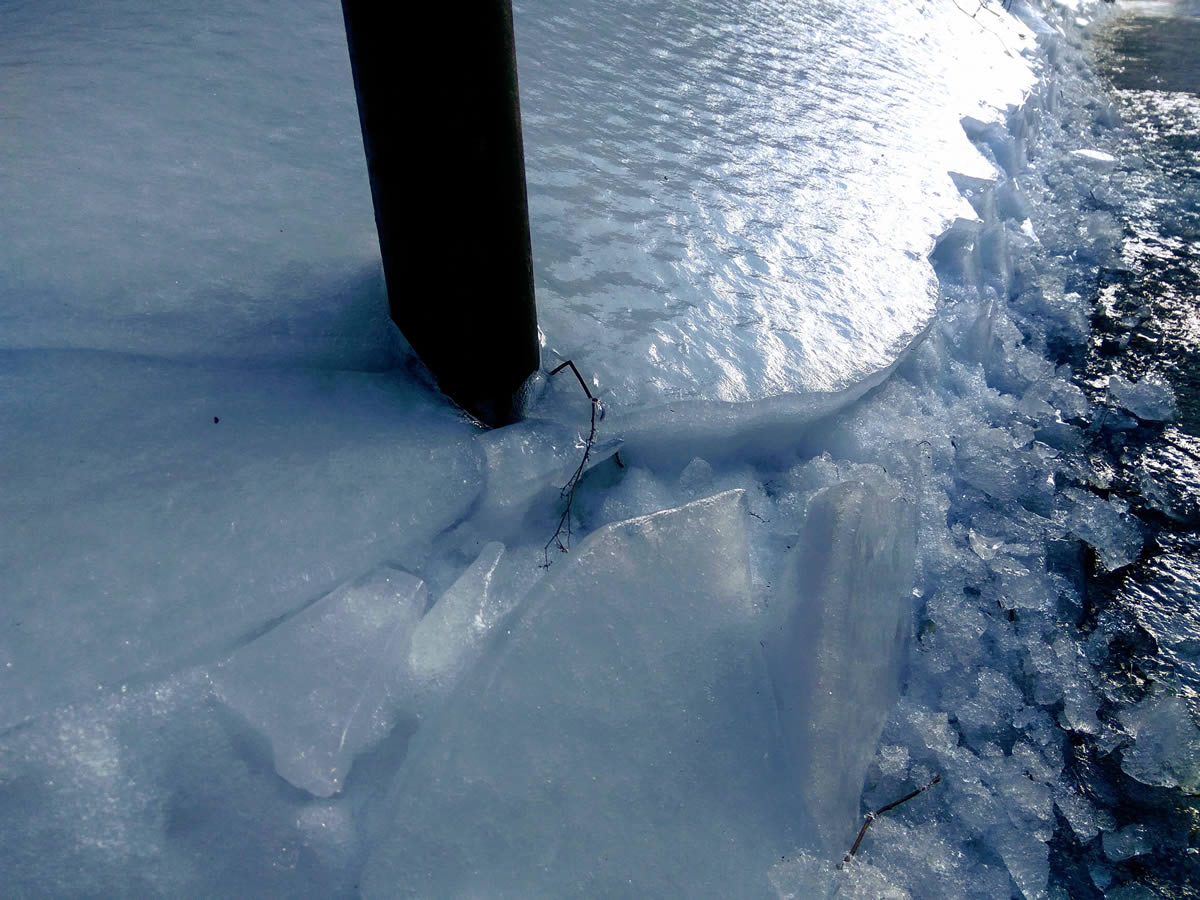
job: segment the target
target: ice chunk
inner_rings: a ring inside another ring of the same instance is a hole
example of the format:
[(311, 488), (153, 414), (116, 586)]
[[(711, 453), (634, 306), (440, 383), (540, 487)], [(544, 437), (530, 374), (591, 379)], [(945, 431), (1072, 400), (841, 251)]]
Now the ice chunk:
[(492, 542), (486, 545), (473, 563), (441, 597), (416, 626), (409, 654), (409, 669), (416, 688), (438, 695), (445, 694), (461, 674), (475, 662), (483, 642), (510, 606), (492, 592), (493, 578), (505, 549), (501, 543)]
[(1133, 739), (1133, 744), (1123, 749), (1121, 765), (1125, 772), (1145, 784), (1180, 788), (1192, 794), (1200, 790), (1200, 733), (1183, 700), (1173, 694), (1146, 698), (1136, 706), (1120, 713), (1121, 724)]
[(1047, 888), (1049, 876), (1049, 848), (1046, 843), (1023, 831), (1007, 826), (1000, 826), (992, 831), (992, 842), (1000, 854), (1014, 882), (1027, 900), (1047, 897)]
[(1081, 843), (1086, 843), (1096, 836), (1098, 829), (1095, 810), (1090, 802), (1066, 784), (1058, 784), (1054, 790), (1054, 800), (1057, 807), (1066, 819), (1075, 835)]
[(420, 578), (385, 566), (328, 595), (234, 653), (231, 658), (211, 673), (216, 694), (270, 740), (278, 774), (292, 784), (321, 798), (339, 792), (355, 756), (390, 732), (405, 712), (405, 698), (397, 696), (414, 627), (425, 607), (426, 589)]
[(1145, 825), (1135, 824), (1126, 827), (1114, 832), (1104, 832), (1102, 842), (1105, 855), (1112, 861), (1117, 862), (1148, 853), (1153, 850), (1153, 843), (1148, 829)]
[(1109, 570), (1117, 570), (1139, 559), (1144, 541), (1142, 530), (1136, 519), (1114, 498), (1104, 499), (1072, 487), (1063, 491), (1064, 497), (1070, 501), (1066, 512), (1065, 524), (1077, 537), (1093, 547), (1103, 563)]
[(1171, 386), (1163, 380), (1154, 376), (1147, 376), (1137, 383), (1118, 375), (1113, 375), (1109, 377), (1108, 390), (1113, 399), (1123, 408), (1144, 421), (1168, 421), (1174, 418), (1176, 411), (1176, 399)]
[(599, 529), (549, 570), (435, 719), (421, 726), (390, 796), (393, 821), (372, 848), (362, 884), (364, 896), (759, 896), (767, 894), (766, 869), (788, 846), (779, 829), (782, 800), (774, 752), (778, 736), (750, 593), (746, 520), (741, 493), (734, 491)]
[(778, 597), (789, 598), (790, 608), (782, 625), (767, 638), (767, 653), (789, 763), (801, 781), (801, 790), (829, 848), (842, 851), (848, 834), (853, 835), (865, 775), (873, 758), (885, 720), (899, 691), (900, 668), (909, 631), (914, 573), (916, 517), (913, 503), (895, 495), (895, 486), (882, 477), (876, 482), (850, 481), (822, 490), (810, 502), (805, 523)]
[(1035, 492), (1045, 484), (1046, 474), (1036, 457), (1028, 451), (1014, 450), (1010, 433), (1001, 428), (985, 428), (955, 440), (956, 460), (963, 479), (971, 485), (1000, 500), (1017, 500)]
[(1079, 149), (1071, 151), (1071, 157), (1085, 166), (1100, 172), (1110, 172), (1115, 168), (1116, 160), (1113, 156), (1102, 151), (1091, 149)]

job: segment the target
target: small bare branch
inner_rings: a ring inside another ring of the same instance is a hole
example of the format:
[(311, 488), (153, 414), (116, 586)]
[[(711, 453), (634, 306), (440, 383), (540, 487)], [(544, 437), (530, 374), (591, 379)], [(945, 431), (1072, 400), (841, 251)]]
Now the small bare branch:
[(853, 845), (849, 851), (838, 865), (839, 869), (856, 854), (870, 826), (877, 817), (913, 799), (942, 781), (940, 773), (925, 785), (897, 800), (868, 813)]
[(578, 466), (570, 478), (560, 491), (560, 495), (566, 502), (555, 532), (545, 546), (543, 568), (548, 568), (551, 564), (548, 552), (553, 545), (561, 552), (569, 552), (572, 534), (572, 514), (575, 491), (583, 475), (595, 441), (598, 408), (603, 418), (603, 407), (599, 399), (593, 396), (573, 361), (567, 360), (548, 373), (550, 378), (569, 366), (590, 401), (591, 411), (589, 435), (583, 443), (583, 454)]

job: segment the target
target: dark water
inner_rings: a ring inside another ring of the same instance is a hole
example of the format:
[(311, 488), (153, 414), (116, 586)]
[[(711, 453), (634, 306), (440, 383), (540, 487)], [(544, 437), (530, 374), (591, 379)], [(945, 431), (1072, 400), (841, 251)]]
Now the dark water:
[[(1111, 422), (1097, 422), (1091, 462), (1110, 493), (1127, 501), (1146, 527), (1146, 548), (1138, 563), (1112, 574), (1095, 565), (1088, 576), (1088, 614), (1080, 627), (1109, 635), (1111, 652), (1104, 672), (1102, 718), (1117, 722), (1122, 712), (1150, 697), (1172, 695), (1184, 699), (1195, 721), (1200, 721), (1200, 3), (1128, 3), (1097, 42), (1097, 62), (1127, 130), (1120, 149), (1127, 174), (1117, 215), (1126, 223), (1123, 263), (1101, 273), (1093, 334), (1083, 371), (1095, 398), (1102, 399), (1109, 374), (1139, 380), (1150, 374), (1165, 378), (1175, 390), (1178, 413), (1170, 424), (1137, 423), (1113, 409)], [(1078, 742), (1071, 772), (1088, 797), (1110, 813), (1118, 826), (1144, 825), (1153, 837), (1154, 851), (1115, 862), (1104, 857), (1102, 847), (1056, 846), (1057, 863), (1073, 897), (1101, 895), (1083, 873), (1099, 864), (1112, 869), (1110, 891), (1133, 884), (1153, 892), (1133, 896), (1200, 897), (1200, 796), (1182, 787), (1147, 786), (1122, 770), (1123, 750)]]

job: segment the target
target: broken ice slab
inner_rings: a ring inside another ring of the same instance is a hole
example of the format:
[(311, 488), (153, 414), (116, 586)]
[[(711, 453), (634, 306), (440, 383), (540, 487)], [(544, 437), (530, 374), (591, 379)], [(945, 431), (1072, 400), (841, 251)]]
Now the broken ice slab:
[(321, 802), (281, 783), (272, 770), (269, 750), (234, 713), (214, 701), (207, 669), (194, 667), (40, 714), (21, 727), (0, 732), (0, 893), (6, 898), (293, 897), (350, 898), (361, 867), (362, 838), (350, 812), (372, 788), (362, 781), (352, 786), (358, 793)]
[(322, 798), (340, 791), (355, 756), (388, 734), (408, 711), (403, 682), (410, 639), (425, 606), (426, 589), (422, 580), (397, 569), (382, 567), (328, 595), (245, 646), (212, 672), (215, 693), (270, 741), (278, 774), (295, 786)]
[(600, 528), (554, 566), (487, 646), (486, 655), (433, 720), (421, 725), (389, 798), (393, 819), (371, 850), (362, 885), (364, 897), (427, 896), (767, 896), (766, 867), (798, 838), (784, 826), (800, 814), (786, 809), (775, 752), (778, 736), (770, 686), (758, 642), (758, 616), (752, 603), (745, 513), (741, 491), (730, 491), (676, 508)]
[(1108, 392), (1119, 406), (1144, 421), (1168, 421), (1174, 418), (1176, 413), (1176, 398), (1170, 385), (1165, 381), (1155, 376), (1146, 376), (1141, 381), (1135, 382), (1118, 375), (1111, 375), (1108, 382)]
[(1200, 727), (1190, 714), (1187, 703), (1177, 695), (1166, 694), (1146, 698), (1134, 707), (1120, 712), (1120, 723), (1132, 739), (1132, 744), (1122, 750), (1121, 766), (1126, 773), (1144, 784), (1168, 787), (1178, 787), (1189, 793), (1200, 791)]
[(768, 636), (766, 647), (787, 757), (828, 850), (842, 850), (854, 834), (863, 784), (891, 706), (899, 695), (901, 667), (908, 638), (914, 580), (916, 518), (912, 501), (896, 495), (897, 486), (882, 476), (873, 481), (848, 481), (820, 491), (810, 501), (806, 520), (777, 597), (791, 604), (784, 621)]
[(482, 645), (496, 624), (510, 608), (508, 599), (497, 596), (492, 589), (496, 570), (505, 551), (504, 544), (493, 542), (484, 546), (478, 557), (424, 616), (415, 628), (408, 657), (408, 667), (414, 689), (426, 695), (444, 696), (463, 673), (474, 663), (482, 649)]

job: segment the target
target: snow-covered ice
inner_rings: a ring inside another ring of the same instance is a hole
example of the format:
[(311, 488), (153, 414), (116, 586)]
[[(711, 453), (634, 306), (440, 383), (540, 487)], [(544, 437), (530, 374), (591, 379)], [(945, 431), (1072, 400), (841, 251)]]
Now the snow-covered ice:
[(430, 540), (461, 517), (485, 488), (484, 459), (470, 428), (424, 388), (386, 373), (216, 366), (106, 352), (9, 350), (0, 354), (0, 464), (7, 480), (0, 502), (5, 531), (1, 552), (9, 626), (1, 630), (0, 727), (14, 725), (49, 705), (85, 699), (134, 678), (155, 675), (229, 651), (243, 639), (384, 561), (412, 567), (427, 555)]

